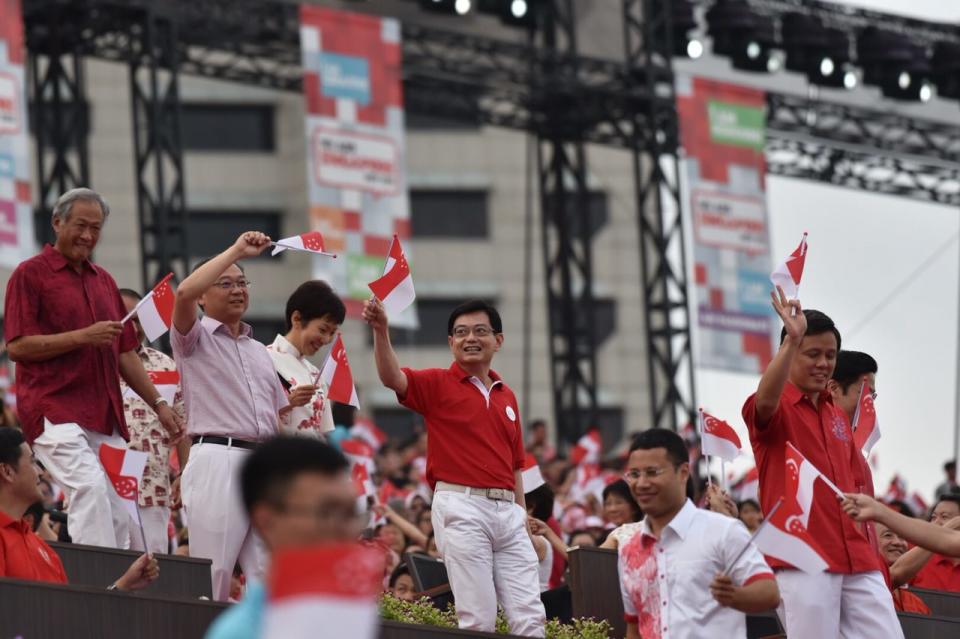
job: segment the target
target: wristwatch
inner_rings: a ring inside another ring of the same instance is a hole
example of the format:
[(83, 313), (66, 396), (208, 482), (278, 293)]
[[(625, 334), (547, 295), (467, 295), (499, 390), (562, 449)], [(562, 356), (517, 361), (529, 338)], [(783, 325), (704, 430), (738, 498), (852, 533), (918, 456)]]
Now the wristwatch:
[(153, 408), (155, 409), (161, 405), (165, 405), (169, 406), (169, 402), (164, 398), (160, 395), (153, 403)]
[(112, 584), (105, 589), (108, 591), (117, 591), (118, 589), (117, 585), (118, 584), (114, 583)]

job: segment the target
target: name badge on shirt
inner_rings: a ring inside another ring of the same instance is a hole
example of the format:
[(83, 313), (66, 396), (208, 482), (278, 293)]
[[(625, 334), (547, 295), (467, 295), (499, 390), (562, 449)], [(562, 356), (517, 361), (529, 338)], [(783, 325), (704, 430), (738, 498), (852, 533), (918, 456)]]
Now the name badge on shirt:
[(512, 407), (508, 405), (505, 409), (506, 414), (508, 418), (512, 421), (516, 421), (516, 414)]

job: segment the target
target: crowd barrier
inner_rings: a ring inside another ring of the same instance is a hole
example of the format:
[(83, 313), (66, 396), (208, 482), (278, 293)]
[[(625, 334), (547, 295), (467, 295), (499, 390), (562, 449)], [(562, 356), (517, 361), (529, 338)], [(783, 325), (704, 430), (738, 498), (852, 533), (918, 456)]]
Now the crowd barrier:
[[(141, 553), (132, 551), (55, 542), (50, 544), (61, 559), (70, 583), (74, 585), (85, 585), (106, 588), (124, 573)], [(161, 577), (141, 592), (162, 594), (192, 599), (212, 596), (211, 571), (211, 560), (169, 555), (157, 555)]]
[(47, 639), (53, 637), (68, 637), (72, 639), (102, 639), (116, 637), (144, 639), (201, 639), (208, 626), (227, 604), (157, 594), (109, 592), (103, 587), (80, 585), (65, 585), (0, 578), (0, 639)]

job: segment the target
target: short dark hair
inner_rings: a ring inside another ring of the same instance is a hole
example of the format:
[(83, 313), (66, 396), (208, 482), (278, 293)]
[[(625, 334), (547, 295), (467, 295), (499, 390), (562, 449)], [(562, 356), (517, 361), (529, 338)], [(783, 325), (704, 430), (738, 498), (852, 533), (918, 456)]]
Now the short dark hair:
[(956, 504), (960, 510), (960, 494), (949, 493), (947, 494), (941, 494), (936, 500), (931, 509), (931, 512), (938, 505), (943, 502), (948, 502)]
[(636, 501), (626, 481), (621, 478), (605, 486), (602, 492), (602, 498), (604, 502), (609, 495), (615, 495), (625, 500), (632, 507), (633, 513), (632, 521), (640, 521), (643, 516), (642, 510)]
[(537, 418), (530, 422), (529, 427), (530, 430), (540, 427), (546, 427), (547, 423), (545, 419)]
[(264, 443), (252, 452), (244, 464), (241, 473), (241, 488), (244, 505), (249, 514), (255, 504), (266, 501), (280, 506), (284, 494), (296, 476), (302, 473), (314, 472), (329, 476), (348, 471), (349, 465), (343, 454), (328, 444), (313, 439), (280, 435)]
[[(831, 318), (821, 311), (808, 309), (802, 311), (806, 318), (807, 322), (807, 327), (805, 336), (814, 336), (828, 332), (832, 332), (836, 339), (838, 352), (841, 347), (841, 336), (835, 324)], [(783, 342), (786, 336), (786, 328), (781, 328), (780, 343)]]
[(840, 350), (837, 355), (836, 363), (832, 377), (841, 387), (845, 393), (851, 385), (860, 379), (862, 375), (879, 372), (876, 360), (868, 354), (857, 351)]
[(139, 300), (142, 299), (142, 295), (137, 291), (133, 289), (129, 288), (120, 288), (119, 292), (121, 296), (125, 296), (137, 299)]
[(686, 445), (680, 435), (673, 431), (661, 428), (651, 428), (634, 434), (629, 451), (631, 453), (637, 450), (649, 450), (659, 448), (665, 448), (668, 457), (675, 466), (689, 462), (689, 455)]
[(22, 453), (21, 446), (25, 441), (23, 434), (19, 429), (13, 428), (0, 428), (0, 463), (6, 463), (14, 466), (18, 465)]
[(301, 321), (305, 324), (314, 319), (319, 319), (327, 316), (338, 325), (344, 322), (346, 311), (344, 303), (327, 282), (320, 280), (310, 280), (301, 284), (289, 297), (286, 305), (285, 316), (287, 332), (292, 329), (292, 316), (295, 311), (300, 311)]
[(742, 510), (743, 506), (751, 506), (758, 511), (762, 513), (762, 509), (758, 501), (752, 498), (746, 498), (748, 499), (741, 500), (738, 504), (738, 510)]
[(535, 518), (545, 521), (551, 517), (553, 513), (555, 498), (553, 489), (546, 483), (525, 494), (525, 503), (531, 510), (531, 515)]
[(495, 307), (488, 303), (482, 300), (474, 299), (462, 303), (452, 310), (448, 320), (448, 335), (452, 336), (455, 323), (458, 318), (463, 315), (478, 312), (483, 312), (487, 314), (491, 327), (496, 334), (502, 333), (502, 321), (500, 315)]
[(943, 464), (943, 469), (945, 472), (954, 471), (956, 470), (956, 460), (949, 460)]
[(409, 568), (405, 562), (400, 562), (391, 573), (389, 578), (388, 585), (391, 589), (395, 588), (397, 582), (401, 576), (410, 575)]

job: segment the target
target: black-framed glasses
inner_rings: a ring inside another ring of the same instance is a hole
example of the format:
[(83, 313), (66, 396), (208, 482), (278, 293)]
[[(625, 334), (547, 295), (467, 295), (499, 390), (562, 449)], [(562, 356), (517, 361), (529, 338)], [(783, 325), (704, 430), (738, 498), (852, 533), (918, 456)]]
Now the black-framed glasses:
[(251, 283), (248, 279), (239, 279), (237, 280), (222, 280), (216, 282), (212, 285), (221, 289), (228, 291), (235, 287), (244, 290), (250, 287)]

